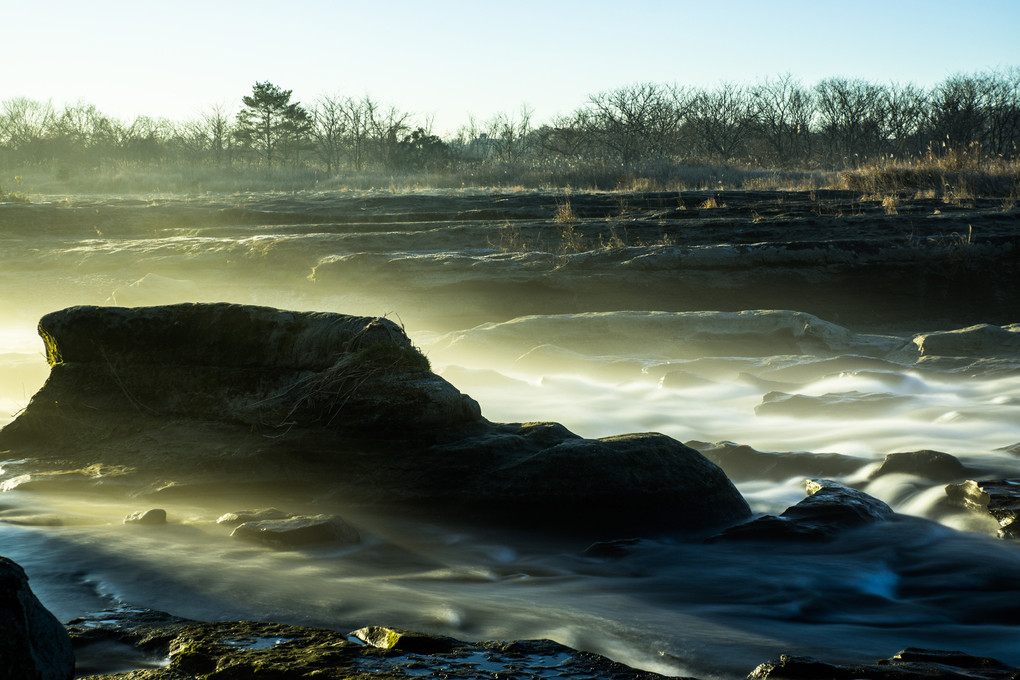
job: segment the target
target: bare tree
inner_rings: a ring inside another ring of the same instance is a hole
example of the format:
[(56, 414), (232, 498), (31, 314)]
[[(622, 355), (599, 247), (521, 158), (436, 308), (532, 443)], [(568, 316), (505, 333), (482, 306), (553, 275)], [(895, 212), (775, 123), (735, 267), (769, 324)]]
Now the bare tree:
[(810, 124), (813, 113), (812, 96), (788, 73), (775, 79), (768, 79), (750, 89), (750, 111), (752, 124), (771, 150), (774, 161), (782, 164), (790, 162), (796, 158), (805, 156), (810, 146)]
[(339, 171), (346, 140), (348, 135), (347, 124), (348, 119), (344, 112), (344, 100), (336, 96), (324, 95), (318, 99), (312, 111), (313, 122), (312, 133), (316, 143), (316, 147), (320, 157), (326, 165), (327, 172), (332, 173)]
[(592, 95), (588, 103), (591, 114), (580, 119), (588, 126), (588, 134), (598, 138), (602, 147), (618, 160), (627, 165), (643, 158), (662, 156), (675, 152), (680, 130), (687, 115), (690, 99), (683, 90), (676, 87), (645, 83)]
[(831, 158), (847, 165), (854, 156), (862, 159), (881, 150), (882, 125), (885, 117), (883, 88), (862, 80), (841, 78), (831, 78), (819, 82), (815, 87), (815, 97), (818, 113), (819, 130), (828, 146)]
[(490, 144), (495, 159), (502, 163), (509, 164), (519, 162), (527, 153), (530, 140), (533, 109), (526, 104), (522, 104), (517, 114), (498, 113), (486, 123), (485, 132)]
[(20, 97), (4, 101), (0, 113), (0, 145), (10, 156), (12, 161), (17, 160), (31, 163), (40, 162), (45, 159), (47, 138), (53, 134), (57, 118), (55, 111), (50, 103), (43, 103)]
[(883, 89), (883, 114), (881, 136), (889, 153), (901, 157), (921, 151), (924, 143), (922, 137), (925, 128), (924, 121), (928, 104), (928, 97), (924, 90), (912, 84), (901, 85), (893, 83)]
[(940, 83), (931, 94), (928, 110), (930, 134), (933, 142), (944, 143), (953, 146), (965, 146), (973, 142), (980, 142), (987, 125), (987, 112), (984, 102), (984, 84), (979, 77), (964, 75), (955, 75)]
[(214, 161), (218, 165), (222, 165), (225, 161), (229, 163), (230, 159), (229, 153), (231, 149), (232, 128), (225, 104), (215, 104), (202, 117), (200, 130), (207, 142)]
[(391, 105), (384, 110), (377, 104), (371, 101), (366, 96), (367, 111), (369, 128), (373, 136), (379, 162), (385, 167), (391, 167), (395, 161), (401, 139), (410, 129), (408, 122), (410, 118), (410, 113), (400, 111)]
[(1020, 68), (1014, 67), (1004, 71), (987, 74), (985, 91), (988, 125), (986, 148), (988, 153), (1001, 156), (1015, 155), (1020, 144)]
[(714, 90), (692, 92), (688, 121), (693, 133), (695, 147), (702, 153), (725, 160), (731, 159), (738, 153), (748, 134), (749, 103), (745, 89), (731, 83), (724, 83)]

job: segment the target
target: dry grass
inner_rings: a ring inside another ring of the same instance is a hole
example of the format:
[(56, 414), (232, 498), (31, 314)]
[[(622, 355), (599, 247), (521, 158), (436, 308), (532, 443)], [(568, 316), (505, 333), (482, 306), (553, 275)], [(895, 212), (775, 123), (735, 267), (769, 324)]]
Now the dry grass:
[(948, 201), (964, 201), (982, 197), (1003, 198), (1017, 195), (1020, 190), (1020, 161), (986, 157), (977, 144), (961, 149), (949, 149), (936, 153), (931, 151), (919, 159), (904, 161), (888, 158), (842, 173), (837, 188), (859, 191), (866, 195), (889, 195), (903, 193), (923, 198), (941, 198)]
[(887, 215), (894, 215), (898, 214), (897, 207), (899, 200), (898, 195), (893, 194), (882, 197), (882, 205)]

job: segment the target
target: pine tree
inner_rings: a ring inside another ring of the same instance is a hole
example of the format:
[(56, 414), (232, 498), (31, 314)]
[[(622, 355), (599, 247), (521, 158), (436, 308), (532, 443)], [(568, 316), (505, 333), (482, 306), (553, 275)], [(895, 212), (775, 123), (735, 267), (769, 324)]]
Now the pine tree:
[(254, 84), (252, 95), (241, 98), (245, 108), (238, 113), (236, 134), (239, 141), (256, 151), (264, 160), (267, 167), (272, 167), (274, 161), (284, 152), (287, 145), (299, 146), (303, 136), (307, 134), (310, 117), (298, 102), (291, 103), (292, 90), (283, 90), (269, 81)]

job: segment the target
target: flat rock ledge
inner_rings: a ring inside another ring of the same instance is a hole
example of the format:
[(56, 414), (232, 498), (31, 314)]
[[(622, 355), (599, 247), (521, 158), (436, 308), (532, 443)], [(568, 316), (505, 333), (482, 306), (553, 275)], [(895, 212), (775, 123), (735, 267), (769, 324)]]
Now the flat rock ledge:
[[(592, 653), (579, 651), (548, 640), (489, 641), (470, 643), (447, 637), (383, 626), (369, 626), (349, 632), (274, 623), (246, 622), (197, 622), (149, 610), (128, 609), (100, 612), (67, 624), (77, 657), (80, 680), (186, 680), (197, 678), (240, 680), (263, 677), (281, 680), (308, 678), (363, 680), (402, 680), (419, 677), (438, 677), (455, 679), (502, 678), (527, 678), (535, 680), (661, 680), (678, 678), (635, 669)], [(746, 680), (860, 680), (927, 680), (938, 678), (965, 680), (1013, 680), (1020, 676), (1020, 670), (995, 659), (954, 651), (908, 648), (890, 657), (873, 662), (836, 664), (813, 658), (783, 654), (752, 669)], [(90, 673), (107, 666), (113, 654), (135, 670), (103, 674)]]
[(832, 664), (812, 658), (789, 655), (782, 655), (779, 659), (761, 664), (748, 675), (747, 680), (860, 680), (866, 678), (872, 680), (929, 680), (937, 678), (948, 680), (1013, 680), (1020, 676), (1020, 669), (1013, 667), (991, 658), (974, 656), (958, 651), (948, 651), (917, 648), (908, 648), (887, 659), (882, 659), (872, 664)]
[(78, 676), (84, 680), (181, 680), (187, 678), (215, 678), (219, 680), (245, 680), (262, 677), (286, 680), (315, 677), (327, 680), (390, 680), (423, 677), (463, 678), (516, 677), (576, 680), (595, 678), (610, 680), (656, 680), (665, 676), (634, 669), (592, 653), (581, 652), (548, 640), (493, 641), (466, 643), (455, 639), (381, 626), (370, 626), (347, 633), (332, 630), (271, 623), (243, 622), (203, 623), (179, 619), (154, 612), (135, 613), (130, 620), (116, 623), (117, 612), (108, 613), (103, 621), (80, 619), (68, 625), (79, 657), (90, 667), (93, 657), (119, 646), (123, 657), (134, 652), (138, 669), (129, 672)]
[(495, 424), (482, 417), (478, 403), (436, 374), (398, 325), (387, 319), (217, 303), (134, 308), (76, 307), (44, 315), (39, 325), (52, 373), (18, 418), (0, 432), (0, 447), (24, 462), (7, 465), (3, 488), (56, 488), (97, 489), (156, 500), (218, 491), (244, 493), (266, 506), (297, 497), (340, 505), (457, 514), (527, 526), (605, 532), (634, 528), (700, 530), (734, 523), (751, 515), (748, 506), (721, 469), (698, 452), (662, 434), (646, 433), (585, 440), (555, 422)]

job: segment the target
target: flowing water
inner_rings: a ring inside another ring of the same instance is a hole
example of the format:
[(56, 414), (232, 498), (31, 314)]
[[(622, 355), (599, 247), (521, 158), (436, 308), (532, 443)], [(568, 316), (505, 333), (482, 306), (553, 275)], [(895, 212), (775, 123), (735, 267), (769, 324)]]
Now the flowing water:
[[(34, 327), (39, 314), (68, 305), (219, 300), (338, 312), (388, 314), (400, 320), (438, 373), (478, 401), (487, 419), (502, 422), (554, 420), (587, 437), (653, 430), (693, 444), (730, 441), (768, 452), (838, 453), (856, 458), (835, 477), (891, 504), (899, 518), (850, 532), (829, 543), (702, 543), (699, 537), (660, 535), (606, 536), (610, 539), (642, 538), (619, 557), (584, 554), (588, 544), (535, 532), (492, 531), (483, 527), (422, 524), (411, 519), (346, 514), (366, 538), (360, 546), (280, 552), (233, 540), (215, 518), (251, 498), (186, 498), (165, 504), (171, 523), (149, 528), (121, 523), (140, 504), (91, 492), (44, 493), (21, 490), (5, 470), (0, 479), (0, 553), (24, 565), (43, 603), (62, 620), (113, 607), (146, 607), (200, 619), (261, 619), (352, 629), (366, 625), (391, 625), (473, 639), (548, 638), (647, 670), (706, 678), (742, 677), (759, 663), (782, 653), (811, 654), (834, 662), (875, 660), (909, 646), (962, 650), (1020, 665), (1017, 622), (1020, 609), (1020, 547), (995, 537), (995, 521), (945, 504), (944, 484), (909, 474), (873, 475), (887, 453), (930, 449), (952, 453), (980, 479), (1020, 477), (1020, 387), (1020, 357), (965, 356), (949, 362), (918, 363), (912, 335), (932, 327), (846, 328), (798, 313), (651, 312), (646, 309), (463, 319), (425, 305), (399, 308), (381, 291), (310, 283), (308, 263), (348, 252), (326, 227), (298, 230), (280, 226), (246, 236), (243, 232), (141, 233), (123, 238), (5, 238), (0, 281), (0, 425), (10, 421), (44, 381), (48, 371)], [(754, 476), (735, 470), (731, 475), (755, 512), (777, 513), (804, 498), (804, 474)], [(404, 236), (375, 231), (376, 251), (398, 253), (409, 248)], [(433, 267), (455, 255), (430, 253)]]

